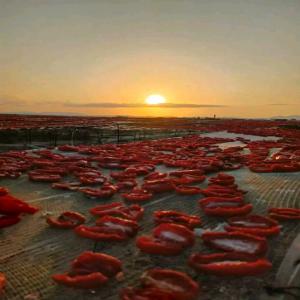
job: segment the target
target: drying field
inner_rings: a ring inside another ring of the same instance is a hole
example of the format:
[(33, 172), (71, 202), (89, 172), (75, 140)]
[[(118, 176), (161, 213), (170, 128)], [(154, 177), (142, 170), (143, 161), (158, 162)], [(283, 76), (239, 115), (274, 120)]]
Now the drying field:
[[(251, 300), (258, 299), (258, 295), (264, 292), (264, 287), (273, 284), (280, 265), (290, 245), (300, 231), (300, 222), (294, 221), (280, 222), (280, 234), (267, 238), (268, 248), (265, 256), (272, 264), (272, 269), (260, 276), (230, 278), (198, 273), (186, 263), (190, 255), (197, 252), (206, 253), (217, 251), (206, 246), (199, 235), (205, 230), (222, 231), (227, 218), (208, 215), (199, 205), (198, 200), (204, 197), (211, 178), (222, 172), (234, 176), (238, 189), (248, 192), (242, 196), (244, 202), (253, 206), (252, 214), (267, 216), (269, 208), (300, 208), (300, 149), (298, 136), (287, 139), (280, 137), (257, 137), (220, 132), (207, 135), (139, 142), (119, 145), (85, 146), (23, 152), (18, 156), (15, 151), (11, 156), (1, 153), (0, 158), (2, 165), (2, 177), (0, 185), (7, 188), (12, 195), (40, 209), (35, 214), (23, 216), (19, 223), (0, 230), (0, 272), (4, 273), (7, 279), (7, 284), (2, 299), (26, 299), (30, 300), (47, 299), (102, 299), (108, 300), (118, 299), (120, 290), (128, 286), (138, 286), (140, 277), (144, 271), (156, 267), (173, 269), (185, 272), (198, 282), (201, 290), (196, 299), (233, 300)], [(78, 211), (86, 217), (86, 225), (90, 226), (95, 223), (95, 218), (88, 211), (97, 205), (123, 201), (131, 205), (121, 197), (127, 187), (119, 183), (128, 180), (140, 186), (147, 181), (143, 177), (150, 172), (168, 173), (168, 180), (174, 179), (169, 172), (185, 169), (202, 170), (206, 177), (203, 182), (192, 181), (188, 183), (184, 181), (188, 176), (181, 176), (182, 181), (175, 184), (179, 185), (199, 187), (201, 191), (194, 195), (183, 195), (173, 190), (162, 192), (155, 191), (150, 199), (137, 203), (144, 208), (144, 214), (139, 223), (139, 228), (136, 237), (131, 237), (123, 241), (94, 241), (76, 234), (73, 229), (61, 229), (50, 227), (46, 221), (47, 216), (57, 217), (64, 211)], [(167, 256), (148, 254), (138, 249), (135, 243), (137, 237), (150, 234), (155, 225), (153, 218), (153, 212), (163, 210), (173, 210), (200, 217), (202, 221), (201, 230), (196, 229), (196, 243), (176, 256)], [(68, 288), (53, 281), (51, 275), (67, 272), (72, 260), (86, 250), (101, 252), (114, 256), (122, 261), (123, 279), (119, 280), (112, 279), (100, 289), (84, 290)], [(67, 172), (62, 172), (57, 180), (48, 179), (52, 181), (82, 183), (77, 190), (62, 190), (52, 188), (50, 182), (40, 182), (42, 176), (46, 181), (48, 175), (58, 175), (60, 168), (64, 168)], [(104, 178), (119, 189), (107, 197), (100, 192), (104, 184), (96, 181), (99, 177)], [(8, 172), (7, 164), (14, 166), (22, 161), (27, 162), (25, 168)], [(135, 176), (126, 176), (134, 171), (129, 169), (135, 167)], [(86, 183), (86, 179), (95, 180), (90, 184)], [(54, 172), (44, 172), (48, 169)], [(75, 169), (81, 174), (76, 174)], [(18, 177), (13, 179), (7, 177)]]

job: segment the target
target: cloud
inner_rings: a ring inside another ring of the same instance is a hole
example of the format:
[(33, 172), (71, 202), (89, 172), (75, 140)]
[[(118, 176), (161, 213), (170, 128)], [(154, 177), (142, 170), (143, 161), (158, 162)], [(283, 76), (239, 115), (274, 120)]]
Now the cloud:
[(25, 111), (7, 111), (9, 112), (5, 112), (5, 114), (11, 114), (28, 115), (32, 115), (37, 116), (41, 115), (46, 116), (87, 116), (87, 115), (82, 113), (64, 112), (43, 112)]
[(0, 97), (0, 105), (9, 105), (18, 103), (19, 102), (15, 99), (9, 99)]
[(19, 98), (2, 95), (0, 95), (0, 105), (18, 105), (34, 107), (39, 106), (59, 105), (63, 104), (62, 103), (62, 101), (54, 100), (30, 100), (26, 99), (26, 100)]
[(287, 115), (285, 116), (274, 116), (270, 118), (272, 119), (295, 119), (300, 120), (300, 115)]
[(272, 106), (286, 106), (290, 104), (285, 103), (272, 103), (267, 105)]
[(5, 105), (23, 106), (27, 105), (27, 102), (24, 100), (20, 100), (22, 99), (8, 97), (4, 96), (0, 96), (0, 106)]
[[(142, 103), (125, 103), (101, 102), (79, 103), (67, 102), (63, 104), (66, 107), (78, 107), (83, 108), (81, 107), (87, 108), (92, 107), (97, 108), (142, 108), (146, 107), (149, 108), (150, 106), (146, 104)], [(227, 107), (227, 105), (216, 105), (204, 104), (182, 103), (162, 103), (164, 104), (159, 104), (152, 107), (169, 108), (195, 108), (216, 107), (214, 108), (223, 107)]]
[(174, 108), (195, 108), (212, 107), (226, 107), (226, 105), (218, 105), (202, 104), (184, 103), (164, 103), (166, 104), (162, 104), (161, 107)]

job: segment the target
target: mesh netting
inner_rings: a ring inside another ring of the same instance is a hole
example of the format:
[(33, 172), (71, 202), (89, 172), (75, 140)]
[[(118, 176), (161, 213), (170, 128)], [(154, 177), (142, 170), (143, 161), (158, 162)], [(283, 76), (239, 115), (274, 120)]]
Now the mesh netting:
[[(153, 256), (139, 252), (134, 244), (134, 238), (126, 242), (116, 243), (97, 243), (96, 251), (107, 253), (122, 259), (124, 266), (125, 277), (123, 282), (112, 281), (96, 292), (74, 290), (57, 285), (51, 279), (51, 275), (68, 270), (70, 262), (84, 250), (94, 250), (94, 242), (76, 236), (72, 230), (61, 230), (50, 228), (46, 223), (43, 214), (47, 211), (57, 215), (66, 210), (75, 210), (88, 216), (88, 221), (92, 223), (93, 219), (88, 213), (88, 209), (96, 205), (99, 201), (86, 198), (82, 194), (74, 192), (63, 192), (51, 189), (48, 184), (28, 182), (26, 174), (14, 181), (2, 180), (0, 185), (8, 187), (12, 194), (40, 207), (40, 212), (32, 216), (27, 216), (18, 224), (0, 232), (0, 271), (6, 274), (8, 282), (3, 299), (23, 299), (29, 295), (38, 295), (40, 299), (118, 299), (118, 293), (121, 287), (137, 283), (140, 276), (144, 270), (157, 266), (172, 268), (186, 272), (201, 283), (202, 289), (200, 299), (255, 299), (265, 284), (272, 282), (288, 247), (299, 231), (300, 223), (292, 223), (284, 224), (280, 236), (269, 239), (269, 250), (268, 257), (273, 263), (273, 270), (261, 278), (221, 279), (211, 276), (197, 274), (185, 264), (191, 252), (206, 250), (198, 238), (195, 246), (176, 258)], [(299, 174), (295, 173), (285, 174), (260, 174), (252, 173), (245, 169), (229, 172), (236, 177), (236, 181), (240, 188), (249, 191), (245, 199), (253, 204), (255, 213), (263, 215), (268, 207), (300, 207), (300, 194)], [(138, 234), (148, 233), (154, 226), (152, 219), (152, 211), (159, 210), (174, 209), (202, 216), (204, 228), (212, 228), (224, 220), (204, 216), (198, 207), (197, 200), (200, 196), (180, 196), (173, 194), (157, 195), (153, 200), (143, 205), (147, 208)], [(120, 200), (119, 196), (115, 196), (106, 203)]]

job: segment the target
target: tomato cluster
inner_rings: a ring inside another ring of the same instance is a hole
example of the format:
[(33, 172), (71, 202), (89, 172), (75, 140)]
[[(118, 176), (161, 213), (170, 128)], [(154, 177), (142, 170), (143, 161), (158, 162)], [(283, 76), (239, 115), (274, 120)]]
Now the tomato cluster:
[(38, 208), (30, 205), (23, 201), (9, 194), (8, 190), (4, 188), (0, 187), (0, 228), (3, 228), (11, 226), (21, 221), (22, 216), (25, 214), (33, 214), (37, 212)]
[[(252, 214), (253, 206), (247, 198), (247, 192), (239, 188), (234, 176), (224, 172), (246, 167), (255, 172), (296, 172), (300, 170), (300, 146), (293, 135), (287, 140), (253, 142), (240, 138), (244, 145), (221, 149), (218, 144), (237, 140), (225, 138), (215, 138), (195, 136), (114, 145), (71, 146), (67, 145), (59, 146), (58, 150), (12, 151), (0, 154), (0, 177), (15, 178), (26, 172), (30, 181), (51, 182), (52, 188), (68, 190), (79, 193), (100, 203), (89, 209), (91, 220), (77, 211), (64, 211), (57, 217), (48, 217), (47, 222), (51, 227), (70, 230), (79, 236), (97, 242), (127, 242), (135, 237), (141, 228), (139, 223), (151, 201), (170, 193), (185, 201), (197, 200), (205, 218), (223, 218), (226, 222), (223, 232), (205, 230), (201, 236), (202, 244), (213, 250), (222, 251), (217, 253), (192, 253), (188, 260), (188, 265), (198, 272), (202, 272), (219, 276), (259, 276), (272, 268), (271, 262), (265, 257), (268, 246), (267, 237), (279, 234), (280, 230), (279, 221), (300, 220), (300, 210), (292, 208), (270, 208), (267, 216)], [(197, 229), (202, 226), (202, 219), (197, 215), (192, 215), (180, 210), (158, 210), (153, 213), (154, 228), (151, 233), (138, 235), (135, 241), (136, 247), (145, 255), (161, 255), (166, 256), (179, 255), (194, 246)], [(165, 269), (153, 269), (145, 272), (141, 278), (141, 285), (137, 287), (128, 287), (122, 290), (120, 296), (122, 300), (149, 299), (173, 300), (194, 299), (199, 292), (199, 284), (192, 280), (189, 275), (175, 270)], [(63, 274), (56, 274), (52, 277), (57, 283), (76, 288), (91, 289), (98, 288), (121, 272), (122, 266), (121, 260), (103, 253), (85, 252), (72, 262), (70, 271)], [(23, 214), (37, 212), (36, 208), (8, 194), (6, 190), (0, 187), (0, 229), (17, 223)], [(0, 274), (0, 291), (6, 283), (4, 275)], [(262, 129), (258, 133), (263, 135), (277, 132)], [(162, 172), (158, 166), (171, 168), (171, 172)], [(278, 153), (270, 155), (272, 148), (281, 148)], [(123, 200), (113, 201), (118, 194)], [(242, 130), (228, 126), (234, 132)]]
[(79, 255), (76, 259), (72, 261), (71, 269), (68, 273), (58, 274), (52, 275), (53, 280), (60, 284), (75, 288), (84, 289), (96, 289), (103, 286), (106, 282), (117, 275), (122, 269), (122, 264), (120, 260), (115, 257), (102, 253), (98, 253), (86, 251)]

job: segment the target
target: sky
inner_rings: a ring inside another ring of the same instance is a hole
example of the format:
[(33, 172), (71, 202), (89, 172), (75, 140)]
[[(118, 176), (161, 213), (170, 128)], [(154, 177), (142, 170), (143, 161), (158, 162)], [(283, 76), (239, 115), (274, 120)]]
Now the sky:
[[(259, 118), (277, 116), (300, 115), (300, 0), (294, 0), (77, 0), (0, 0), (0, 112), (67, 113), (91, 115), (167, 116), (190, 117), (202, 117), (206, 116)], [(151, 94), (161, 94), (167, 99), (167, 105), (155, 106), (145, 105), (145, 98)]]

